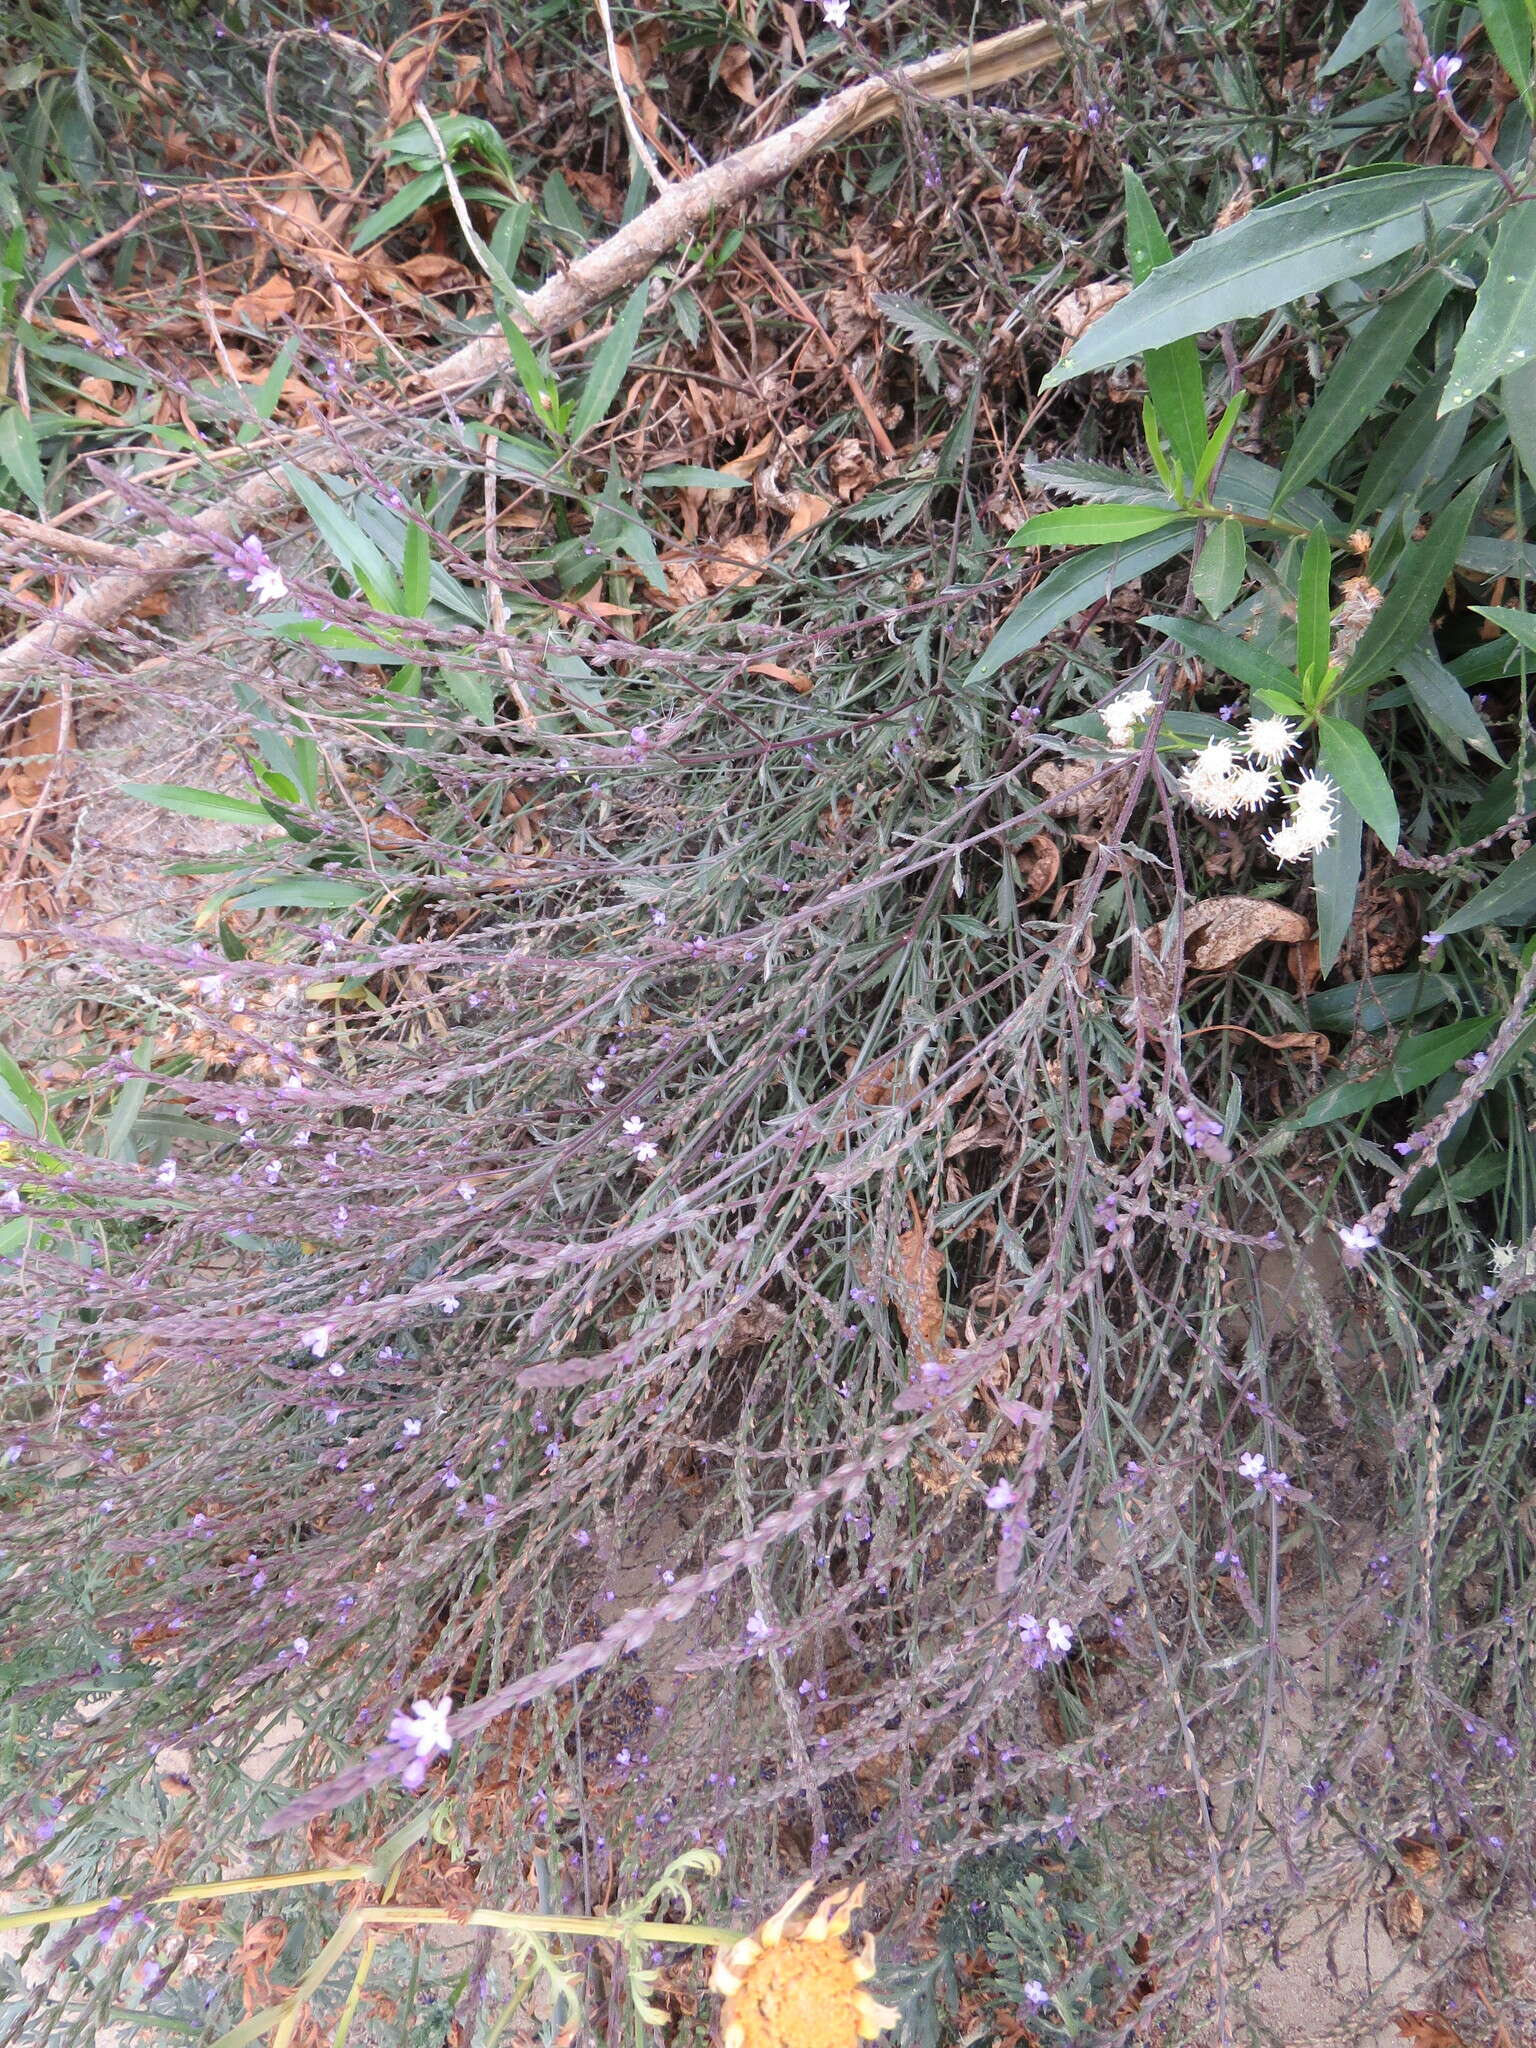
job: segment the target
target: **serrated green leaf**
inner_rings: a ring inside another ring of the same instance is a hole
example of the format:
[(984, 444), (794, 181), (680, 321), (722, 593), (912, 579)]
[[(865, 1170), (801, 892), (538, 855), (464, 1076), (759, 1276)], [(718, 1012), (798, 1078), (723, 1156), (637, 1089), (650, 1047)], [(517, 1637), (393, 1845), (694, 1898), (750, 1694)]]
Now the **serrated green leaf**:
[(965, 679), (967, 684), (979, 682), (1047, 638), (1051, 632), (1091, 604), (1108, 596), (1113, 590), (1155, 569), (1190, 547), (1196, 523), (1190, 520), (1124, 545), (1093, 548), (1054, 569), (1013, 608)]
[(1473, 403), (1500, 377), (1536, 358), (1536, 203), (1513, 205), (1499, 223), (1484, 279), (1454, 355), (1449, 378), (1437, 406), (1440, 417)]
[(648, 304), (648, 284), (642, 283), (634, 289), (615, 319), (613, 327), (594, 358), (568, 431), (573, 444), (605, 416), (611, 403), (627, 375)]
[(1498, 763), (1500, 757), (1485, 725), (1463, 687), (1427, 645), (1400, 658), (1399, 671), (1426, 722), (1459, 761), (1464, 759), (1464, 747), (1471, 747)]
[(1450, 287), (1450, 278), (1436, 270), (1382, 304), (1341, 351), (1300, 428), (1284, 466), (1274, 500), (1275, 509), (1297, 488), (1324, 472), (1374, 412), (1403, 369)]
[(975, 354), (974, 344), (957, 330), (942, 314), (914, 295), (904, 293), (876, 292), (873, 300), (890, 324), (906, 337), (935, 346), (943, 344), (958, 347), (970, 356)]
[(1145, 506), (1114, 504), (1086, 504), (1053, 510), (1032, 516), (1010, 536), (1008, 545), (1040, 547), (1093, 545), (1134, 539), (1187, 519), (1178, 511)]
[(1531, 849), (1514, 859), (1495, 879), (1473, 895), (1466, 904), (1440, 922), (1440, 930), (1447, 935), (1468, 931), (1488, 924), (1521, 926), (1536, 922), (1536, 849)]
[(1495, 1031), (1497, 1018), (1472, 1018), (1401, 1040), (1387, 1066), (1377, 1075), (1358, 1081), (1340, 1081), (1323, 1090), (1295, 1117), (1287, 1120), (1287, 1128), (1298, 1130), (1313, 1129), (1342, 1117), (1363, 1115), (1380, 1104), (1424, 1088), (1450, 1070), (1456, 1062), (1478, 1050)]
[(1212, 618), (1219, 618), (1231, 607), (1241, 589), (1247, 567), (1247, 546), (1243, 528), (1237, 520), (1220, 520), (1209, 527), (1192, 573), (1192, 586), (1197, 599)]
[(1313, 880), (1315, 897), (1320, 971), (1328, 973), (1336, 962), (1351, 929), (1361, 874), (1361, 845), (1363, 825), (1360, 814), (1345, 797), (1340, 801), (1335, 835), (1313, 859)]
[(44, 509), (45, 479), (38, 442), (31, 424), (18, 406), (11, 405), (0, 414), (0, 462), (38, 510)]
[(1272, 654), (1234, 633), (1226, 632), (1200, 622), (1163, 615), (1147, 615), (1139, 623), (1163, 633), (1208, 665), (1255, 689), (1267, 689), (1282, 694), (1289, 701), (1295, 701), (1299, 695), (1296, 677)]
[(1353, 693), (1395, 672), (1402, 657), (1420, 644), (1443, 593), (1489, 478), (1486, 472), (1473, 479), (1443, 511), (1425, 539), (1411, 543), (1404, 550), (1384, 600), (1363, 635), (1345, 673), (1345, 684)]
[(118, 785), (124, 793), (171, 812), (223, 823), (270, 826), (273, 821), (263, 804), (189, 786), (162, 784), (145, 784), (129, 781)]
[(1330, 593), (1332, 554), (1326, 535), (1317, 528), (1307, 538), (1300, 568), (1297, 603), (1297, 672), (1305, 691), (1321, 683), (1331, 659), (1331, 610)]
[[(1206, 441), (1205, 425), (1206, 413), (1204, 381), (1197, 345), (1189, 339), (1146, 351), (1143, 373), (1156, 418), (1186, 474), (1193, 474)], [(1127, 165), (1124, 170), (1127, 260), (1134, 283), (1139, 284), (1154, 270), (1172, 260), (1172, 250), (1140, 177)]]
[(1334, 781), (1345, 798), (1377, 834), (1390, 851), (1395, 850), (1400, 834), (1398, 808), (1387, 775), (1365, 735), (1347, 720), (1325, 715), (1318, 724), (1320, 766)]
[(1042, 390), (1232, 320), (1252, 317), (1346, 279), (1356, 279), (1421, 245), (1430, 226), (1441, 228), (1471, 217), (1501, 190), (1492, 172), (1418, 169), (1395, 175), (1368, 177), (1286, 198), (1197, 243), (1157, 270), (1092, 325), (1041, 385)]

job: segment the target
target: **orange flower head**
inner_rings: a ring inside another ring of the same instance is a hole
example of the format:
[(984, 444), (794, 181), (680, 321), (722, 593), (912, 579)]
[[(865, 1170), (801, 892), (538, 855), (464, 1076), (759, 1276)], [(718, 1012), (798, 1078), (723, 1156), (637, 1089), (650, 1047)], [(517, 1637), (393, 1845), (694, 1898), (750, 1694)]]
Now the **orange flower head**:
[(877, 2002), (865, 1988), (875, 1971), (873, 1936), (867, 1935), (857, 1952), (845, 1943), (853, 1912), (862, 1900), (863, 1885), (830, 1893), (809, 1917), (796, 1913), (814, 1887), (808, 1882), (799, 1887), (781, 1909), (755, 1931), (716, 1953), (710, 1987), (725, 1996), (720, 2048), (857, 2048), (897, 2022), (898, 2012)]

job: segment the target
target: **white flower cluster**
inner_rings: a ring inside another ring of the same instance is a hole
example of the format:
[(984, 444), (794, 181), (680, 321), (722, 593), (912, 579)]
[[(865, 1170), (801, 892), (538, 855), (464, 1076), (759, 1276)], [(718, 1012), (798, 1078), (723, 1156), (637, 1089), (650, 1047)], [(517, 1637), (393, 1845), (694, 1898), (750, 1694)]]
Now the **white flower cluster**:
[(1135, 734), (1156, 707), (1156, 700), (1151, 690), (1142, 686), (1098, 708), (1112, 747), (1123, 749), (1131, 746)]
[(1307, 770), (1292, 785), (1283, 784), (1277, 771), (1300, 743), (1299, 729), (1285, 717), (1273, 716), (1249, 722), (1241, 747), (1236, 740), (1213, 739), (1181, 774), (1180, 785), (1187, 800), (1206, 817), (1225, 818), (1263, 809), (1278, 795), (1283, 795), (1289, 807), (1289, 818), (1266, 835), (1266, 843), (1273, 857), (1285, 863), (1308, 859), (1331, 843), (1337, 824), (1338, 789), (1328, 777)]

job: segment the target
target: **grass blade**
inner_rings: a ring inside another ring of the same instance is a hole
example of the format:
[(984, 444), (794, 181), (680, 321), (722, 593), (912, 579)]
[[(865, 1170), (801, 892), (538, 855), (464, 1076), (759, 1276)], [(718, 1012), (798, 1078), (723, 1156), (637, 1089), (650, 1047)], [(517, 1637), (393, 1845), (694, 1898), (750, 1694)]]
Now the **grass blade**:
[(569, 429), (570, 440), (574, 443), (605, 416), (628, 371), (641, 328), (648, 300), (648, 284), (642, 283), (633, 291), (615, 320), (612, 329), (594, 359)]

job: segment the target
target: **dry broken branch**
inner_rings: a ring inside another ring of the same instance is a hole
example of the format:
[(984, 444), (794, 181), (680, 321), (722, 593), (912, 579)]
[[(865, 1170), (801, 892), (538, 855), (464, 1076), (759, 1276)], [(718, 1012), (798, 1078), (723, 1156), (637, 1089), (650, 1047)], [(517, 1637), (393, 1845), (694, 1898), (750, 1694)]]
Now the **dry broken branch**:
[[(967, 45), (843, 89), (792, 123), (666, 190), (633, 220), (526, 298), (517, 317), (529, 334), (551, 335), (646, 276), (657, 262), (707, 221), (781, 182), (812, 154), (889, 117), (908, 99), (951, 99), (1040, 71), (1059, 57), (1063, 41), (1055, 23), (1033, 22), (976, 45)], [(257, 473), (229, 496), (185, 523), (177, 535), (160, 534), (131, 551), (134, 565), (92, 582), (0, 652), (0, 686), (24, 681), (110, 625), (175, 575), (200, 564), (220, 541), (231, 541), (285, 509), (294, 495), (280, 472)], [(412, 401), (421, 406), (442, 398), (460, 399), (500, 374), (509, 364), (505, 340), (498, 334), (475, 338), (417, 380)], [(1133, 12), (1128, 0), (1086, 0), (1062, 14), (1077, 34), (1103, 39)], [(292, 434), (282, 458), (332, 472), (345, 466), (346, 451), (309, 428)]]

